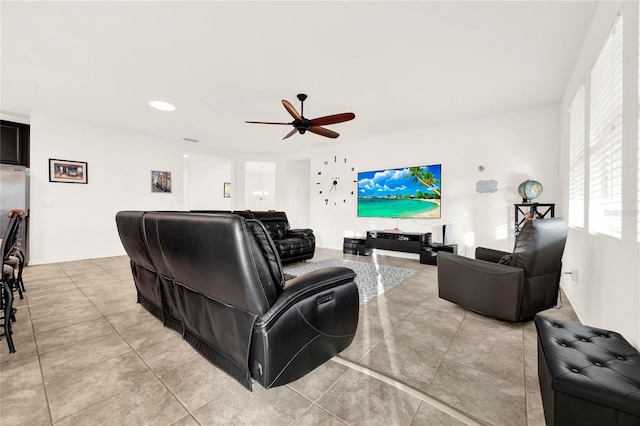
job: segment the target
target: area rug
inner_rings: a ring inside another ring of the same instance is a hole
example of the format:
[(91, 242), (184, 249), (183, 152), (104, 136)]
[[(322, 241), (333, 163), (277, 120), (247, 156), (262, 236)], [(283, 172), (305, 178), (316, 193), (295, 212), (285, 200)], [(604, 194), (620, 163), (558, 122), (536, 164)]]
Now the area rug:
[(359, 294), (360, 304), (365, 304), (372, 299), (399, 284), (416, 273), (415, 270), (348, 260), (339, 258), (335, 258), (314, 262), (309, 262), (289, 269), (285, 268), (284, 272), (290, 275), (299, 276), (318, 269), (337, 266), (351, 268), (357, 275), (355, 281), (359, 290)]

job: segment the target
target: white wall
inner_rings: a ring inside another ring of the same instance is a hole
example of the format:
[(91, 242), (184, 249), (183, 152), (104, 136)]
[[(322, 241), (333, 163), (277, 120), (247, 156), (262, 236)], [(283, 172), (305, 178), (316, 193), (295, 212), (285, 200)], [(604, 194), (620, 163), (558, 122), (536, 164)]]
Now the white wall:
[[(31, 175), (30, 264), (36, 264), (125, 254), (115, 226), (115, 214), (121, 210), (181, 210), (183, 206), (183, 149), (180, 143), (70, 120), (36, 112), (31, 115)], [(48, 162), (50, 158), (88, 162), (88, 184), (50, 183), (48, 175)], [(151, 170), (172, 171), (173, 193), (151, 193)]]
[[(283, 157), (261, 154), (218, 152), (206, 147), (178, 141), (167, 140), (77, 121), (35, 111), (28, 121), (31, 125), (31, 177), (30, 264), (36, 264), (119, 255), (125, 254), (119, 239), (115, 223), (115, 214), (121, 210), (185, 210), (189, 209), (236, 210), (246, 209), (263, 210), (297, 205), (291, 212), (292, 227), (309, 227), (308, 161), (289, 164)], [(88, 162), (88, 185), (53, 183), (48, 182), (48, 158), (84, 161)], [(245, 161), (273, 162), (276, 166), (264, 180), (271, 195), (267, 202), (254, 205), (252, 199), (245, 201), (245, 191), (253, 191), (253, 177), (246, 182)], [(173, 193), (151, 193), (150, 170), (172, 171)], [(223, 198), (223, 182), (232, 182), (232, 198)], [(287, 192), (292, 192), (291, 202), (286, 198)], [(191, 159), (184, 159), (186, 153)]]
[[(219, 194), (223, 190), (207, 184), (187, 196), (189, 208), (239, 209), (259, 207), (245, 205), (245, 171), (244, 162), (276, 160), (276, 195), (274, 189), (273, 208), (287, 210), (293, 227), (312, 227), (318, 238), (318, 247), (341, 249), (343, 235), (363, 235), (370, 229), (400, 228), (405, 231), (434, 232), (434, 241), (441, 241), (441, 224), (452, 223), (461, 254), (472, 255), (475, 246), (480, 245), (509, 250), (513, 243), (513, 203), (519, 202), (516, 186), (528, 177), (541, 181), (545, 187), (540, 202), (558, 202), (557, 177), (558, 164), (555, 156), (548, 154), (558, 147), (558, 111), (556, 106), (545, 106), (388, 137), (346, 144), (333, 144), (327, 148), (306, 153), (311, 160), (287, 159), (245, 154), (236, 156), (232, 172), (233, 197), (216, 204), (206, 198), (207, 193)], [(183, 189), (183, 146), (179, 143), (68, 120), (43, 114), (33, 114), (32, 121), (32, 263), (41, 263), (122, 254), (122, 249), (112, 222), (116, 212), (123, 209), (180, 210), (185, 208)], [(442, 220), (409, 220), (358, 218), (356, 210), (356, 172), (361, 171), (435, 163), (442, 163)], [(59, 158), (89, 162), (89, 185), (49, 183), (46, 168), (48, 158)], [(172, 171), (173, 194), (150, 193), (149, 176), (151, 169)], [(333, 176), (340, 179), (340, 192), (335, 204), (325, 205), (325, 195), (318, 194), (320, 187), (328, 192)], [(496, 179), (499, 191), (489, 194), (475, 193), (476, 180)], [(198, 166), (187, 172), (188, 180), (199, 180)], [(208, 183), (211, 174), (204, 166)], [(477, 170), (480, 165), (485, 167), (484, 173)], [(59, 243), (68, 239), (75, 244)]]
[[(244, 209), (257, 211), (272, 210), (277, 209), (278, 192), (276, 185), (276, 163), (271, 161), (245, 161), (245, 171), (244, 204)], [(255, 191), (268, 192), (268, 197), (261, 199), (257, 198), (254, 194)]]
[(588, 229), (570, 229), (564, 261), (566, 269), (578, 270), (578, 282), (567, 279), (563, 280), (563, 287), (582, 323), (619, 332), (636, 347), (640, 349), (640, 247), (636, 238), (637, 198), (637, 186), (638, 66), (638, 2), (600, 2), (571, 77), (567, 85), (560, 109), (562, 143), (560, 153), (561, 163), (562, 200), (568, 206), (568, 108), (580, 84), (585, 82), (588, 71), (618, 12), (623, 11), (624, 27), (624, 46), (623, 151), (623, 197), (622, 240), (588, 233)]
[(283, 209), (286, 213), (289, 221), (292, 228), (310, 228), (310, 160), (299, 160), (297, 161), (287, 161), (285, 164), (285, 177), (284, 182), (286, 193), (286, 198)]
[[(233, 180), (232, 182), (234, 194), (232, 198), (232, 210), (264, 210), (275, 209), (282, 205), (286, 196), (284, 189), (284, 183), (283, 176), (285, 169), (283, 156), (260, 153), (251, 153), (241, 152), (235, 154), (234, 159)], [(251, 166), (263, 163), (263, 167), (268, 163), (271, 169), (271, 164), (275, 164), (275, 168), (268, 171), (265, 167), (263, 170), (263, 186), (268, 186), (269, 197), (266, 200), (260, 201), (252, 197), (253, 191), (257, 190), (260, 185), (260, 180), (259, 167), (254, 170)]]
[[(207, 156), (195, 156), (198, 157), (194, 162), (189, 159), (192, 157), (185, 159), (185, 191), (187, 196), (185, 202), (185, 210), (232, 210), (232, 205), (231, 198), (224, 198), (224, 182), (232, 183), (232, 161), (215, 157)], [(231, 183), (231, 197), (234, 197), (234, 185)]]
[[(339, 145), (313, 152), (311, 160), (311, 225), (318, 239), (318, 246), (341, 250), (343, 235), (366, 235), (366, 230), (399, 228), (403, 231), (418, 232), (433, 232), (434, 242), (441, 242), (441, 228), (444, 223), (452, 223), (459, 253), (472, 256), (477, 245), (510, 251), (513, 246), (513, 204), (522, 202), (517, 190), (518, 185), (529, 177), (543, 183), (544, 191), (538, 202), (559, 203), (557, 148), (559, 144), (558, 106), (544, 106), (470, 121), (460, 122), (372, 140)], [(427, 164), (442, 164), (442, 219), (405, 219), (357, 218), (357, 172)], [(494, 179), (498, 182), (498, 192), (481, 194), (476, 192), (476, 181)], [(340, 178), (338, 197), (324, 204), (334, 176)], [(482, 164), (484, 172), (478, 170)], [(464, 246), (465, 238), (469, 246)]]

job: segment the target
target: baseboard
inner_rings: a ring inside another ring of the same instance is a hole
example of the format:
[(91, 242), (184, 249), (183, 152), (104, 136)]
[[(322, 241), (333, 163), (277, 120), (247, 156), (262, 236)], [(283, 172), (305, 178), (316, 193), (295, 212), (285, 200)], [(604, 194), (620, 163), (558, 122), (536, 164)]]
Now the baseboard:
[(574, 312), (578, 318), (581, 324), (588, 325), (589, 323), (585, 317), (577, 306), (574, 302), (571, 294), (567, 290), (561, 283), (560, 286), (569, 302), (571, 305)]

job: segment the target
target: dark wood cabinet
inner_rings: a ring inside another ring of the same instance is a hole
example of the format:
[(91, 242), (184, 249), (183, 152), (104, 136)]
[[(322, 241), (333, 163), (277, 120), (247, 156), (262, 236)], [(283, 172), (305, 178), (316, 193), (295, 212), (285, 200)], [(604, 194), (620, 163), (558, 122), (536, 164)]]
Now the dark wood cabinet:
[(0, 163), (19, 165), (30, 167), (29, 163), (30, 153), (30, 126), (26, 124), (18, 123), (2, 120), (0, 120)]

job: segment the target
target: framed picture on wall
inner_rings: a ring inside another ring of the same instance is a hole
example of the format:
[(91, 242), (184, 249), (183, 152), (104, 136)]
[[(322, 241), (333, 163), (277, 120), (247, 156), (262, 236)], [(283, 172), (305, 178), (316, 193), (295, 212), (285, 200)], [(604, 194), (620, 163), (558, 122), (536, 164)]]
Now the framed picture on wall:
[(224, 198), (231, 198), (231, 183), (229, 182), (224, 182), (223, 187), (223, 194)]
[(167, 193), (171, 193), (172, 191), (171, 172), (161, 171), (155, 171), (151, 170), (151, 192)]
[(49, 182), (88, 184), (88, 179), (87, 162), (83, 162), (67, 160), (53, 159), (49, 159)]

